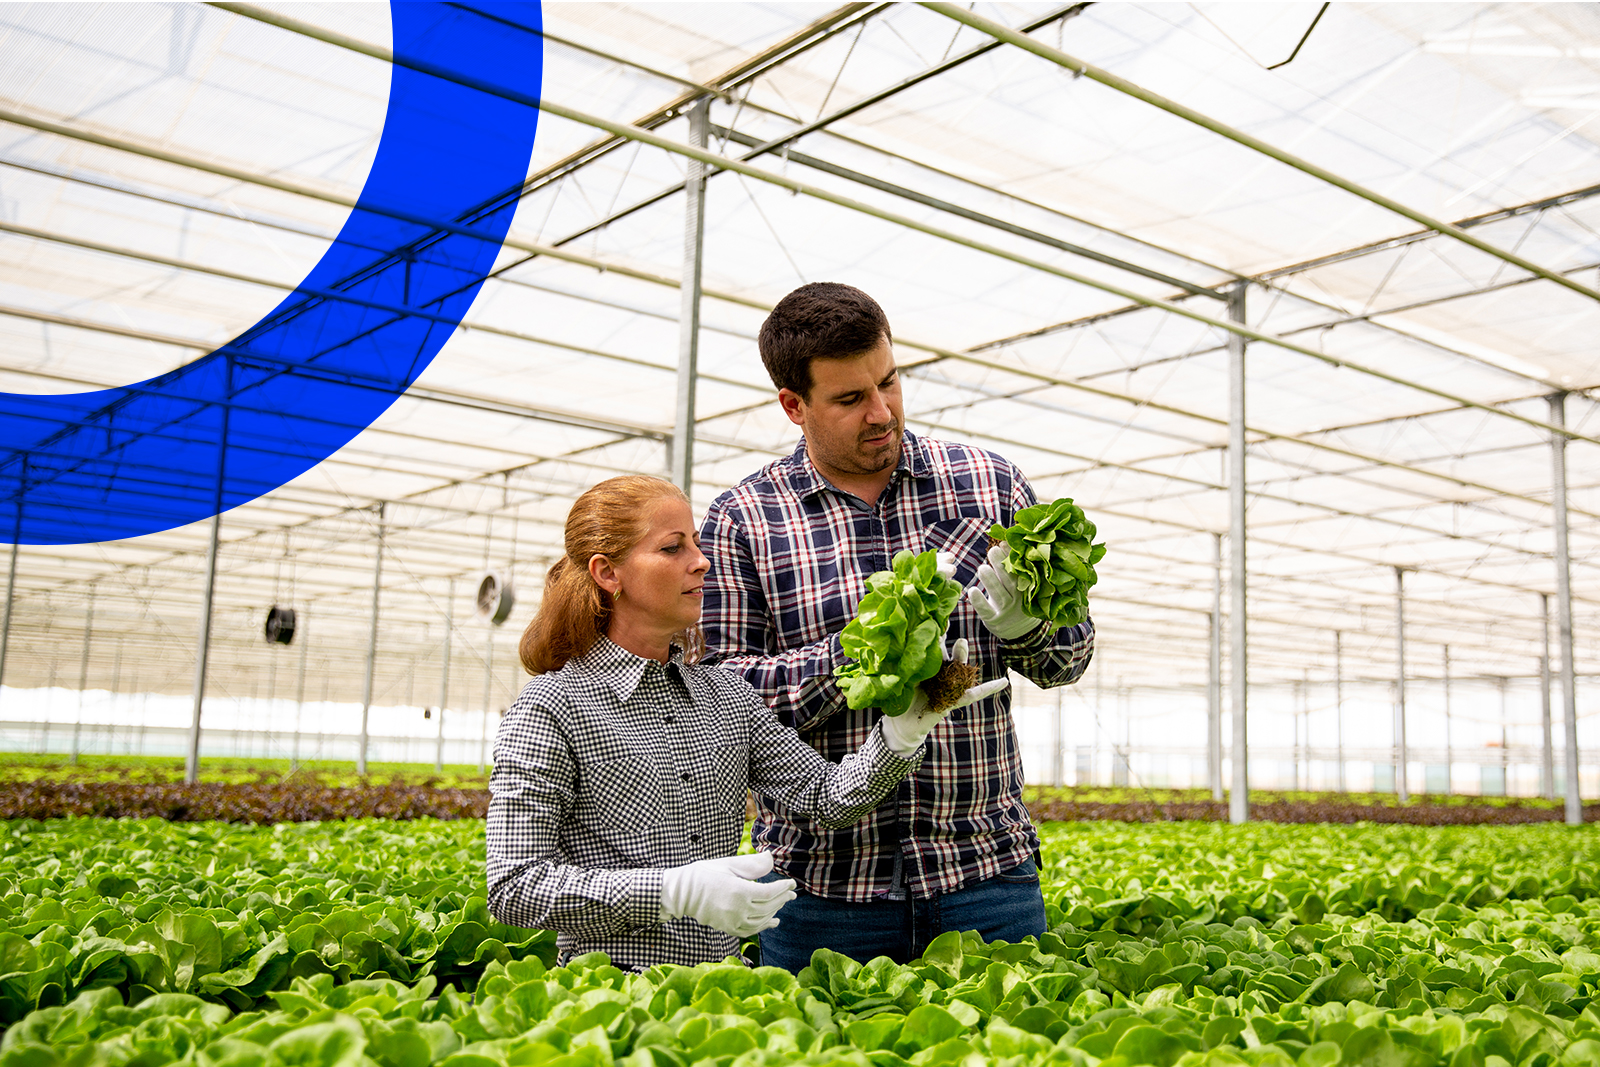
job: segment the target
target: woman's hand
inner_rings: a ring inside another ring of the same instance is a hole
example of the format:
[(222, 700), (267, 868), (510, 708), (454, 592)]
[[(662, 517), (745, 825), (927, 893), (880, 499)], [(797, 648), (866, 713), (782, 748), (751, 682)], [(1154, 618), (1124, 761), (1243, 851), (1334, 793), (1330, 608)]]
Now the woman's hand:
[(687, 917), (736, 937), (743, 938), (780, 924), (775, 913), (794, 896), (795, 880), (788, 879), (766, 882), (755, 881), (773, 870), (773, 856), (769, 851), (751, 854), (708, 859), (664, 870), (661, 907), (663, 920)]

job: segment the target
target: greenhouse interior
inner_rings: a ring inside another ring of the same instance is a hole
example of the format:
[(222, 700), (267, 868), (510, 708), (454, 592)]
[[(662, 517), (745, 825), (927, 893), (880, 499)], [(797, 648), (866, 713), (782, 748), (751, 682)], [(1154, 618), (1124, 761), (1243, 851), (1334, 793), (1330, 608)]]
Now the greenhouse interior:
[[(0, 1067), (778, 1067), (1235, 1067), (1593, 1067), (1600, 1064), (1600, 170), (1600, 5), (1581, 3), (685, 3), (4, 3), (0, 24)], [(763, 361), (795, 293), (867, 293), (889, 323), (861, 347), (823, 347), (791, 389)], [(570, 547), (593, 486), (642, 473), (628, 536), (676, 538), (656, 554)], [(978, 539), (871, 576), (860, 528), (932, 553), (952, 521)], [(851, 467), (873, 433), (862, 396), (899, 419), (878, 466)], [(706, 624), (744, 646), (668, 652), (705, 601)], [(555, 657), (545, 620), (574, 609), (589, 636)], [(969, 474), (922, 473), (921, 455), (961, 456)], [(904, 510), (932, 477), (942, 512)], [(929, 673), (972, 675), (935, 698)]]
[[(206, 466), (156, 478), (171, 432), (145, 432), (155, 463), (94, 445), (100, 467), (64, 466), (37, 481), (37, 534), (25, 505), (29, 448), (117, 429), (94, 407), (32, 414), (33, 399), (166, 381), (276, 314), (330, 346), (344, 324), (301, 297), (374, 172), (393, 68), (391, 23), (383, 6), (7, 5), (3, 201), (7, 509), (22, 535), (9, 556), (0, 744), (16, 753), (182, 754), (198, 721), (200, 755), (356, 760), (392, 762), (484, 764), (497, 720), (527, 679), (516, 654), (577, 493), (619, 471), (673, 475), (673, 442), (685, 435), (694, 511), (795, 445), (753, 340), (775, 300), (806, 281), (845, 281), (874, 295), (891, 320), (910, 430), (994, 450), (1022, 467), (1040, 499), (1075, 498), (1110, 547), (1092, 603), (1098, 646), (1086, 677), (1052, 693), (1017, 679), (1016, 723), (1031, 782), (1196, 787), (1212, 784), (1211, 721), (1221, 715), (1222, 781), (1231, 783), (1235, 709), (1246, 699), (1251, 778), (1265, 788), (1347, 788), (1410, 791), (1563, 795), (1570, 763), (1586, 796), (1600, 793), (1595, 692), (1600, 621), (1600, 386), (1595, 61), (1596, 9), (1574, 4), (1193, 5), (927, 6), (920, 5), (546, 4), (542, 25), (507, 31), (543, 65), (530, 161), (500, 218), (515, 214), (460, 323), (422, 368), (392, 367), (368, 425), (256, 426), (257, 442), (298, 441), (299, 468), (237, 474), (214, 530)], [(364, 237), (419, 240), (403, 220), (369, 215)], [(705, 182), (693, 242), (685, 239), (690, 170)], [(293, 612), (292, 640), (264, 636), (278, 610)], [(688, 375), (693, 415), (678, 422), (680, 382)], [(188, 418), (209, 427), (219, 407), (198, 404)]]

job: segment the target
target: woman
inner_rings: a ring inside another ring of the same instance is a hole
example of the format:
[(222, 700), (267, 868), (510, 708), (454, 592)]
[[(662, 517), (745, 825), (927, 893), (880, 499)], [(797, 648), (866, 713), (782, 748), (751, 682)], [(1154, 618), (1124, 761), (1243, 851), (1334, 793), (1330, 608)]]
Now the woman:
[[(637, 970), (659, 963), (696, 964), (734, 954), (740, 939), (776, 924), (776, 911), (793, 896), (793, 880), (758, 881), (772, 868), (770, 853), (738, 856), (747, 786), (833, 827), (862, 817), (920, 763), (922, 741), (945, 714), (921, 711), (883, 720), (859, 751), (835, 766), (775, 719), (748, 683), (733, 673), (698, 663), (701, 588), (709, 563), (699, 550), (689, 503), (677, 486), (657, 478), (629, 474), (599, 483), (576, 500), (565, 523), (565, 555), (550, 568), (540, 609), (521, 640), (521, 661), (534, 676), (501, 722), (494, 751), (488, 824), (488, 902), (501, 923), (557, 930), (562, 961), (584, 952), (604, 950), (618, 967)], [(1007, 684), (1003, 679), (970, 688), (956, 706), (979, 699)]]

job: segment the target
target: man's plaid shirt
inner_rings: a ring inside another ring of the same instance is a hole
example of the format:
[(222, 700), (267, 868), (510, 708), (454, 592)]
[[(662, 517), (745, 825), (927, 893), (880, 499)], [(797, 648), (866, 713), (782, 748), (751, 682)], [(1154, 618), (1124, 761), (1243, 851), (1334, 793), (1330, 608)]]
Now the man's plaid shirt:
[(563, 957), (603, 950), (624, 970), (662, 963), (693, 965), (737, 953), (737, 939), (687, 918), (661, 922), (662, 869), (736, 853), (742, 833), (747, 788), (754, 787), (830, 825), (844, 825), (874, 807), (919, 761), (894, 756), (878, 730), (863, 735), (860, 747), (831, 764), (777, 721), (745, 680), (718, 667), (683, 664), (677, 649), (667, 664), (638, 657), (603, 638), (588, 653), (529, 681), (500, 724), (495, 744), (487, 827), (488, 904), (497, 919), (511, 925), (556, 930)]
[[(702, 622), (711, 661), (744, 675), (774, 709), (826, 758), (836, 760), (862, 743), (881, 714), (874, 709), (851, 711), (832, 676), (843, 657), (837, 636), (855, 612), (870, 573), (887, 568), (901, 549), (950, 551), (957, 560), (956, 580), (970, 586), (986, 555), (991, 524), (1011, 525), (1015, 513), (1037, 500), (1019, 469), (993, 453), (904, 433), (900, 463), (874, 506), (831, 486), (810, 462), (803, 440), (792, 454), (767, 466), (716, 499), (701, 527), (702, 549), (713, 564), (706, 581)], [(813, 895), (858, 902), (884, 895), (893, 883), (896, 853), (902, 853), (903, 885), (921, 898), (987, 879), (1031, 856), (1038, 838), (1021, 800), (1023, 773), (1007, 691), (955, 712), (928, 737), (920, 770), (867, 818), (840, 830), (828, 829), (776, 796), (758, 795), (761, 810), (752, 835), (759, 848), (774, 850), (776, 865)], [(963, 597), (951, 619), (947, 642), (964, 636), (985, 680), (1003, 676), (1009, 668), (1044, 687), (1073, 683), (1086, 671), (1093, 648), (1093, 623), (1052, 631), (1046, 624), (1014, 642), (993, 637)]]

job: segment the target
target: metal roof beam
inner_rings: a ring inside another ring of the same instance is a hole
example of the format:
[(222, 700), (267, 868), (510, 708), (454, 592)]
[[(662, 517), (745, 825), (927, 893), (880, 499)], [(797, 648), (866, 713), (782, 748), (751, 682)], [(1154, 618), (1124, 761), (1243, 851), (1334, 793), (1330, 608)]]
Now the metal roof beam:
[(212, 3), (216, 7), (346, 49), (406, 67), (541, 110), (564, 119), (592, 127), (800, 193), (928, 235), (1205, 324), (1245, 338), (1292, 351), (1322, 363), (1351, 370), (1569, 438), (1576, 436), (1571, 430), (1377, 369), (1333, 356), (1235, 322), (1200, 313), (1173, 302), (1149, 296), (937, 227), (738, 160), (656, 134), (649, 130), (586, 113), (542, 97), (534, 97), (475, 76), (395, 54), (390, 50), (248, 4)]
[(1183, 104), (1150, 91), (1129, 80), (1045, 44), (1007, 26), (953, 3), (927, 1), (922, 6), (1090, 79), (1174, 115), (1376, 205), (1477, 250), (1594, 300), (1600, 300), (1600, 291), (1480, 239), (1459, 226), (1439, 220), (1238, 129), (1221, 122)]

